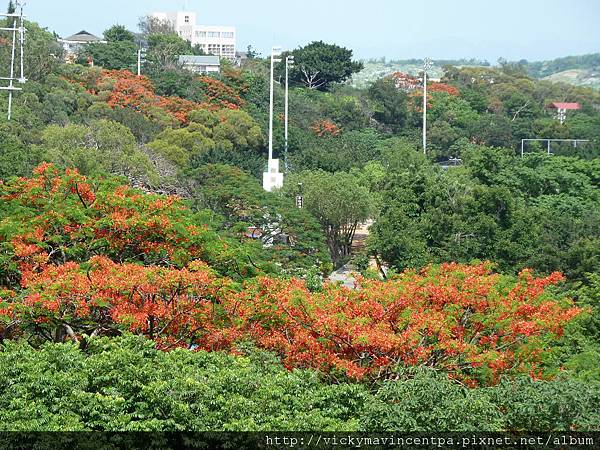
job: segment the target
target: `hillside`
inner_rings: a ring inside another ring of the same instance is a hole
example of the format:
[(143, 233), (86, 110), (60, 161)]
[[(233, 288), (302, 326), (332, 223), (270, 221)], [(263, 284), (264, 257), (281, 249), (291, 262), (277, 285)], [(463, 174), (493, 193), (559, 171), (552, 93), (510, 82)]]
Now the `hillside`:
[(529, 74), (536, 78), (542, 78), (551, 76), (563, 72), (573, 70), (577, 70), (593, 72), (597, 73), (600, 72), (600, 53), (591, 54), (561, 57), (551, 60), (535, 62), (530, 62), (526, 63), (527, 70)]
[[(287, 53), (273, 69), (269, 58), (250, 58), (238, 67), (223, 58), (219, 73), (193, 73), (178, 64), (178, 54), (195, 52), (188, 41), (169, 30), (147, 31), (148, 48), (140, 76), (130, 72), (135, 35), (118, 24), (105, 31), (106, 42), (82, 47), (74, 65), (64, 60), (54, 35), (29, 22), (24, 69), (29, 78), (12, 100), (12, 119), (0, 115), (0, 429), (7, 431), (429, 431), (600, 430), (600, 91), (530, 78), (513, 64), (491, 67), (484, 61), (436, 61), (425, 94), (419, 79), (392, 71), (419, 72), (420, 60), (356, 62), (352, 50), (318, 40), (292, 50), (295, 63), (285, 90)], [(547, 105), (561, 100), (582, 105), (561, 123)], [(555, 143), (551, 149), (532, 143), (520, 154), (522, 139), (586, 139), (586, 144)], [(355, 283), (328, 282), (331, 272), (347, 265), (356, 268)], [(261, 182), (276, 175), (271, 151), (285, 172), (282, 184), (266, 190)], [(0, 63), (13, 57), (8, 46), (0, 46)], [(426, 141), (422, 142), (424, 102), (427, 106)], [(8, 110), (8, 96), (0, 92), (0, 111)], [(360, 70), (354, 89), (345, 82)]]
[(556, 82), (561, 82), (577, 86), (590, 87), (594, 89), (600, 89), (600, 70), (594, 69), (595, 70), (585, 69), (571, 69), (552, 74), (541, 79)]
[[(418, 59), (396, 60), (386, 60), (386, 58), (363, 60), (364, 70), (354, 75), (350, 81), (351, 86), (358, 88), (365, 88), (378, 79), (383, 78), (396, 72), (401, 72), (416, 76), (422, 71), (423, 64), (423, 60)], [(443, 75), (443, 66), (450, 65), (458, 67), (469, 66), (479, 66), (486, 67), (490, 64), (486, 61), (459, 59), (461, 60), (434, 60), (430, 73), (431, 79), (440, 79)]]
[[(561, 82), (577, 86), (589, 87), (600, 90), (600, 53), (586, 55), (561, 57), (553, 60), (530, 62), (525, 60), (509, 63), (518, 67), (522, 67), (531, 77), (556, 82)], [(416, 76), (421, 72), (423, 61), (414, 59), (386, 61), (385, 58), (363, 61), (364, 69), (359, 73), (353, 76), (350, 83), (353, 87), (366, 88), (376, 80), (387, 76), (395, 72), (401, 72)], [(443, 74), (443, 67), (447, 65), (458, 67), (487, 67), (491, 65), (486, 61), (461, 59), (457, 60), (434, 60), (430, 74), (433, 79), (440, 78)]]

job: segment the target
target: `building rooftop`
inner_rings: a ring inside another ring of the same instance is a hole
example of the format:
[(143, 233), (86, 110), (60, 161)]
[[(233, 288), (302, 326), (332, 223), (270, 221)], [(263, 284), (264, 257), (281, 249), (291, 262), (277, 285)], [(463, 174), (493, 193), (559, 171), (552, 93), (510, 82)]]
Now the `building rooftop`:
[(103, 39), (92, 34), (84, 30), (81, 31), (71, 36), (70, 36), (63, 39), (67, 41), (84, 42), (99, 42), (103, 41)]
[(218, 56), (208, 55), (201, 55), (203, 56), (195, 55), (179, 55), (179, 64), (186, 64), (209, 65), (220, 65), (220, 59)]
[(578, 103), (570, 103), (554, 102), (549, 105), (550, 108), (568, 110), (577, 110), (581, 109), (581, 105)]

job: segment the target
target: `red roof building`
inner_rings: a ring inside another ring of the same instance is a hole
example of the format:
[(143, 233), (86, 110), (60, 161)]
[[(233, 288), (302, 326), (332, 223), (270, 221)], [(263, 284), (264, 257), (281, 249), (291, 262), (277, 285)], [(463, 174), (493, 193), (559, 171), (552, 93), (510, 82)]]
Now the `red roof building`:
[(559, 110), (580, 110), (582, 106), (578, 103), (570, 103), (554, 102), (549, 105), (550, 109), (551, 108)]
[(554, 102), (547, 106), (549, 108), (558, 110), (555, 117), (562, 125), (566, 121), (567, 115), (567, 111), (572, 110), (581, 110), (581, 104), (577, 103)]

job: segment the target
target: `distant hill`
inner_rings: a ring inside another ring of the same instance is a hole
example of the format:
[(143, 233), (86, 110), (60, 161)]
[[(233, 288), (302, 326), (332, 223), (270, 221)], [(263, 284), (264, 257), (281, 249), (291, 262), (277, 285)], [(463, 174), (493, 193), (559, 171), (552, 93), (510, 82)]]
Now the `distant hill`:
[(527, 63), (525, 65), (527, 72), (533, 77), (558, 82), (563, 82), (579, 86), (588, 86), (596, 89), (600, 89), (600, 53), (583, 55), (562, 57), (553, 60)]
[(562, 82), (578, 86), (585, 86), (600, 90), (600, 70), (572, 69), (556, 73), (543, 78), (543, 79), (555, 82)]
[[(552, 60), (532, 62), (524, 60), (513, 63), (523, 66), (529, 75), (534, 78), (547, 80), (555, 82), (562, 82), (579, 86), (587, 86), (596, 89), (600, 89), (600, 53), (563, 57)], [(363, 88), (380, 78), (398, 71), (416, 75), (421, 71), (423, 61), (418, 59), (396, 60), (387, 61), (385, 58), (363, 61), (365, 69), (351, 79), (351, 84), (356, 87)], [(459, 59), (457, 60), (435, 60), (431, 73), (432, 78), (440, 78), (443, 73), (442, 67), (447, 64), (459, 67), (466, 66), (490, 66), (490, 62), (473, 59)]]
[(548, 61), (530, 62), (525, 62), (528, 73), (535, 78), (545, 78), (562, 72), (575, 70), (589, 72), (600, 72), (600, 53), (563, 57)]

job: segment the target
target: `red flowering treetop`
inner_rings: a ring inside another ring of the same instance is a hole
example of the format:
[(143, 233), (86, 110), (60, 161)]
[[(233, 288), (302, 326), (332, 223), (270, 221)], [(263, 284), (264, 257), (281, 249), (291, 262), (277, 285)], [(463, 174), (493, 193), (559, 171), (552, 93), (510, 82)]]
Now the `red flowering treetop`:
[(460, 95), (460, 91), (456, 87), (443, 83), (439, 83), (436, 82), (428, 84), (428, 92), (440, 92), (448, 94), (452, 96), (458, 96)]
[(314, 123), (311, 127), (312, 131), (318, 136), (322, 137), (327, 136), (336, 136), (341, 133), (341, 129), (335, 124), (329, 120), (325, 119), (324, 120), (320, 120)]
[(523, 271), (518, 278), (493, 273), (488, 265), (444, 264), (402, 274), (387, 282), (359, 279), (359, 291), (327, 284), (322, 292), (310, 292), (303, 281), (259, 277), (238, 286), (222, 274), (228, 260), (240, 267), (239, 249), (232, 249), (205, 227), (194, 224), (194, 218), (177, 198), (144, 195), (132, 189), (91, 182), (73, 170), (61, 175), (52, 165), (41, 165), (33, 177), (0, 184), (0, 333), (28, 332), (44, 339), (62, 340), (66, 336), (79, 341), (85, 334), (116, 333), (123, 329), (155, 339), (161, 348), (184, 347), (235, 351), (237, 343), (251, 340), (258, 346), (278, 353), (288, 368), (305, 367), (314, 368), (332, 375), (361, 379), (393, 378), (397, 366), (430, 366), (447, 372), (450, 376), (471, 386), (498, 382), (500, 375), (526, 373), (538, 378), (544, 377), (542, 358), (553, 340), (562, 334), (564, 326), (583, 312), (568, 300), (553, 298), (546, 288), (563, 280), (558, 272), (544, 278), (535, 278), (530, 271)]
[(582, 311), (570, 304), (550, 299), (544, 292), (545, 287), (563, 280), (559, 273), (537, 280), (526, 270), (516, 282), (491, 272), (486, 265), (472, 266), (445, 264), (440, 267), (431, 267), (420, 272), (406, 272), (390, 282), (360, 280), (361, 289), (356, 291), (330, 286), (321, 293), (310, 293), (302, 282), (263, 278), (248, 283), (244, 291), (228, 297), (225, 306), (229, 314), (235, 315), (238, 330), (253, 339), (261, 346), (279, 353), (288, 367), (310, 367), (334, 373), (341, 372), (353, 378), (393, 376), (393, 367), (423, 365), (438, 368), (471, 385), (481, 382), (494, 383), (501, 374), (524, 372), (540, 377), (540, 359), (548, 337), (562, 335), (563, 326)]
[(193, 86), (199, 91), (197, 96), (204, 99), (199, 103), (173, 96), (167, 97), (157, 95), (150, 79), (145, 76), (137, 76), (127, 70), (103, 70), (96, 76), (72, 81), (80, 84), (84, 83), (89, 92), (106, 101), (110, 107), (114, 108), (118, 107), (131, 108), (142, 112), (149, 116), (153, 116), (153, 109), (162, 109), (173, 119), (181, 123), (187, 124), (190, 112), (200, 109), (216, 110), (225, 108), (236, 109), (243, 105), (243, 101), (234, 89), (219, 80), (205, 76), (196, 79)]
[(239, 265), (238, 258), (243, 258), (243, 249), (231, 247), (231, 243), (221, 238), (205, 224), (201, 222), (179, 198), (144, 194), (134, 189), (105, 180), (89, 180), (74, 170), (68, 170), (63, 174), (50, 164), (43, 164), (36, 169), (32, 178), (20, 178), (0, 185), (0, 200), (7, 210), (14, 212), (0, 222), (0, 285), (3, 277), (18, 285), (19, 279), (23, 283), (46, 264), (64, 263), (69, 261), (84, 262), (96, 255), (104, 255), (117, 262), (134, 262), (149, 265), (174, 266), (182, 267), (194, 260), (208, 261), (217, 269), (229, 274), (227, 267)]

